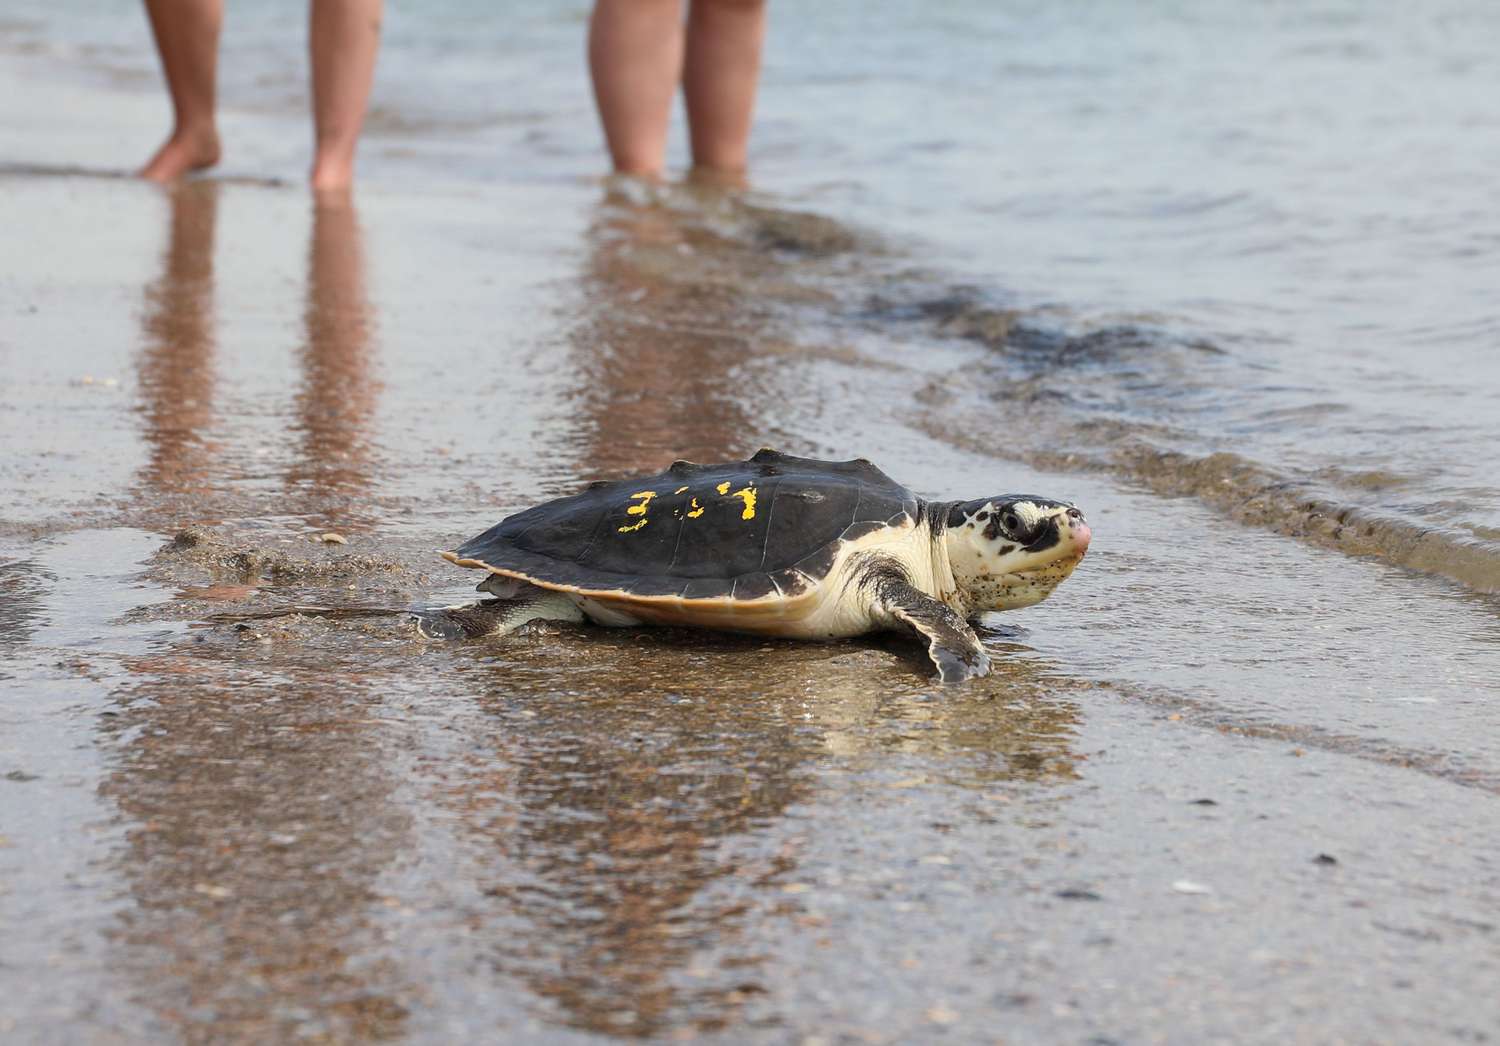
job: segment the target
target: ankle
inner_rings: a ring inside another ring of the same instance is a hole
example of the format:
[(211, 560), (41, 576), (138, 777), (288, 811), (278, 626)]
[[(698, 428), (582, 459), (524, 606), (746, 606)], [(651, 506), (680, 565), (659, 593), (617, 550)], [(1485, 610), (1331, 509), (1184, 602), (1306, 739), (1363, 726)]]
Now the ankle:
[(189, 172), (213, 166), (219, 161), (221, 150), (216, 128), (212, 124), (199, 126), (176, 126), (169, 137), (140, 171), (139, 175), (150, 180), (165, 182), (173, 181)]
[(220, 152), (220, 143), (216, 126), (211, 123), (175, 126), (169, 139), (169, 144), (176, 144), (195, 158), (211, 163), (218, 160)]
[(309, 177), (310, 186), (317, 191), (331, 191), (346, 190), (352, 186), (354, 172), (352, 158), (319, 155), (315, 158)]
[(704, 163), (700, 161), (693, 164), (688, 173), (688, 181), (694, 185), (723, 190), (739, 190), (749, 188), (747, 169), (746, 165), (727, 166)]

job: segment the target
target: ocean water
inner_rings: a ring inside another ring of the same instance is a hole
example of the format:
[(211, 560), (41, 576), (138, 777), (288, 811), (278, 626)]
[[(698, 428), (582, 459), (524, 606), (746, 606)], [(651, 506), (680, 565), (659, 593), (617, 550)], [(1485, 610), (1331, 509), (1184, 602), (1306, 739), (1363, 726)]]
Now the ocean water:
[(925, 242), (931, 285), (895, 304), (994, 351), (970, 407), (1008, 421), (1019, 442), (1087, 457), (1162, 489), (1198, 494), (1244, 518), (1305, 534), (1349, 523), (1349, 547), (1447, 574), (1486, 592), (1499, 588), (1500, 483), (1491, 452), (1500, 442), (1500, 232), (1494, 171), (1500, 160), (1500, 68), (1484, 56), (1500, 13), (1484, 3), (970, 4), (907, 7), (864, 26), (856, 5), (822, 4), (772, 49), (761, 174), (804, 201)]

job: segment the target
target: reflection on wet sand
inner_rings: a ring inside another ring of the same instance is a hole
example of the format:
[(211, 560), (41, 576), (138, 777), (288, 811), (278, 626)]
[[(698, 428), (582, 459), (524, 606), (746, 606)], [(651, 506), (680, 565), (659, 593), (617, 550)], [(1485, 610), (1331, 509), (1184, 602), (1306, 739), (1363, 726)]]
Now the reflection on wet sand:
[(183, 1042), (385, 1038), (400, 1032), (407, 1013), (389, 986), (398, 974), (377, 952), (375, 881), (385, 867), (408, 845), (409, 814), (391, 801), (396, 784), (369, 713), (376, 681), (329, 658), (280, 657), (262, 667), (253, 633), (204, 638), (201, 633), (159, 653), (126, 662), (135, 679), (116, 695), (117, 712), (102, 719), (103, 744), (115, 764), (100, 789), (115, 805), (125, 825), (116, 863), (132, 902), (122, 910), (115, 937), (137, 1003), (160, 1024), (149, 1037)]
[(893, 751), (922, 758), (941, 780), (975, 792), (1072, 778), (1077, 710), (1035, 666), (1017, 663), (959, 695), (936, 696), (902, 659), (851, 644), (824, 646), (669, 633), (596, 633), (534, 639), (525, 654), (539, 669), (519, 672), (513, 660), (467, 673), (485, 716), (470, 736), (492, 754), (464, 764), (462, 784), (443, 790), (467, 831), (476, 881), (492, 908), (471, 924), (491, 946), (497, 969), (519, 980), (546, 1003), (545, 1018), (569, 1027), (614, 1035), (677, 1037), (732, 1028), (773, 1007), (759, 973), (765, 937), (816, 931), (817, 921), (803, 919), (787, 884), (796, 882), (799, 846), (786, 816), (793, 807), (814, 804), (839, 771), (886, 763)]
[[(756, 982), (755, 960), (735, 944), (745, 920), (766, 915), (762, 887), (790, 867), (790, 857), (735, 843), (735, 839), (780, 816), (807, 791), (806, 757), (785, 721), (760, 721), (761, 708), (729, 709), (633, 701), (602, 691), (561, 702), (538, 702), (524, 732), (503, 731), (496, 739), (509, 765), (507, 803), (513, 805), (513, 817), (493, 821), (479, 804), (470, 810), (476, 845), (489, 847), (505, 861), (480, 873), (480, 883), (499, 909), (497, 917), (519, 918), (526, 929), (494, 938), (495, 962), (550, 1005), (548, 1017), (568, 1026), (599, 1032), (653, 1036), (675, 1029), (718, 1030), (728, 1025), (742, 1000), (764, 990)], [(513, 699), (505, 679), (497, 674), (489, 700), (503, 705)], [(493, 780), (475, 780), (475, 790), (492, 791)], [(710, 956), (731, 957), (714, 969)]]
[[(368, 713), (373, 679), (362, 665), (327, 656), (271, 655), (252, 630), (194, 633), (155, 654), (126, 661), (132, 680), (116, 697), (119, 710), (100, 721), (115, 766), (100, 790), (113, 801), (126, 827), (117, 867), (131, 894), (115, 935), (138, 1001), (161, 1025), (151, 1036), (186, 1041), (383, 1038), (400, 1032), (407, 1013), (388, 990), (392, 964), (377, 958), (373, 882), (408, 841), (408, 814), (389, 799), (395, 786)], [(146, 290), (139, 372), (148, 460), (141, 477), (152, 525), (176, 525), (192, 519), (286, 514), (286, 494), (247, 489), (245, 467), (215, 439), (214, 233), (223, 187), (213, 180), (188, 181), (170, 190), (171, 223), (161, 272)], [(365, 295), (357, 218), (348, 200), (315, 206), (309, 250), (301, 388), (296, 396), (297, 459), (287, 469), (294, 510), (322, 523), (348, 520), (369, 484), (369, 435), (377, 389), (370, 375), (371, 309)]]
[(306, 338), (301, 348), (302, 384), (296, 396), (295, 429), (299, 434), (298, 460), (288, 469), (286, 481), (304, 515), (318, 526), (335, 526), (368, 520), (372, 465), (371, 434), (379, 388), (373, 376), (373, 313), (366, 294), (361, 230), (353, 199), (347, 195), (323, 194), (315, 200), (310, 240), (304, 318)]
[(574, 365), (578, 375), (573, 434), (580, 474), (588, 478), (656, 471), (677, 458), (708, 462), (746, 457), (768, 438), (754, 410), (757, 394), (744, 363), (752, 353), (756, 327), (752, 305), (721, 258), (729, 245), (714, 236), (700, 217), (653, 199), (642, 201), (617, 188), (607, 194), (588, 233), (587, 266), (581, 280), (585, 315), (572, 334)]
[(155, 493), (205, 497), (220, 476), (215, 474), (215, 450), (209, 434), (214, 421), (215, 357), (213, 252), (221, 186), (206, 180), (185, 182), (170, 189), (170, 226), (160, 274), (145, 290), (138, 374), (148, 456), (141, 480)]
[[(265, 462), (246, 463), (244, 441), (215, 431), (221, 423), (216, 413), (215, 231), (221, 198), (227, 190), (214, 180), (185, 181), (169, 190), (170, 226), (160, 274), (146, 289), (138, 370), (147, 461), (140, 478), (150, 495), (143, 503), (152, 523), (166, 527), (204, 518), (299, 514), (319, 528), (367, 521), (373, 465), (372, 438), (379, 388), (374, 376), (373, 309), (366, 295), (360, 225), (353, 201), (346, 196), (319, 197), (313, 206), (303, 312), (304, 338), (298, 352), (302, 379), (287, 426), (299, 436), (285, 469), (285, 486), (290, 494), (260, 491), (253, 479)], [(279, 441), (263, 448), (272, 463), (287, 452)]]
[[(1071, 747), (1082, 716), (1070, 694), (1087, 684), (1049, 677), (1043, 667), (1021, 657), (995, 657), (991, 675), (956, 689), (920, 688), (921, 673), (929, 667), (908, 650), (908, 663), (895, 670), (916, 672), (904, 685), (835, 687), (818, 699), (813, 716), (829, 753), (841, 757), (894, 756), (942, 757), (941, 776), (952, 783), (984, 788), (1000, 782), (1038, 782), (1076, 779), (1078, 759)], [(903, 642), (899, 636), (884, 639), (889, 647)], [(849, 669), (858, 678), (858, 668)]]

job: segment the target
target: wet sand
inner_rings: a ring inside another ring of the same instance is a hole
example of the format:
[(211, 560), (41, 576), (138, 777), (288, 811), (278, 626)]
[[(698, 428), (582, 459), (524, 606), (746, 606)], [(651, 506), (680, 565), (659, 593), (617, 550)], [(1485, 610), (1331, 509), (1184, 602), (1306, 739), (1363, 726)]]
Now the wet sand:
[[(1014, 430), (1020, 414), (971, 402), (985, 346), (879, 321), (874, 291), (912, 262), (871, 232), (683, 186), (658, 195), (593, 182), (362, 188), (356, 201), (318, 206), (298, 186), (206, 179), (168, 191), (118, 178), (43, 170), (0, 172), (6, 230), (0, 366), (0, 1036), (7, 1041), (594, 1041), (605, 1038), (790, 1042), (1483, 1042), (1499, 1024), (1497, 659), (1494, 604), (1444, 582), (1257, 527)], [(537, 500), (683, 458), (727, 460), (765, 446), (837, 457), (865, 455), (930, 497), (1027, 489), (1083, 504), (1098, 536), (1087, 560), (1049, 603), (988, 622), (995, 674), (959, 688), (934, 687), (919, 648), (896, 637), (809, 646), (675, 632), (538, 629), (502, 642), (435, 643), (415, 633), (401, 610), (469, 598), (471, 581), (432, 555)]]

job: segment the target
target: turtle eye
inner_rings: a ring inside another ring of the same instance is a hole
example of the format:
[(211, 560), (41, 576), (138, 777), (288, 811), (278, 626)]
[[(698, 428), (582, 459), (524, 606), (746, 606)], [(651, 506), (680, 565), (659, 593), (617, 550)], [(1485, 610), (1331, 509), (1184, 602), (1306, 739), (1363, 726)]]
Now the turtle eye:
[(1014, 536), (1018, 536), (1021, 529), (1021, 521), (1015, 512), (1008, 510), (1003, 513), (1001, 521), (1007, 531)]

